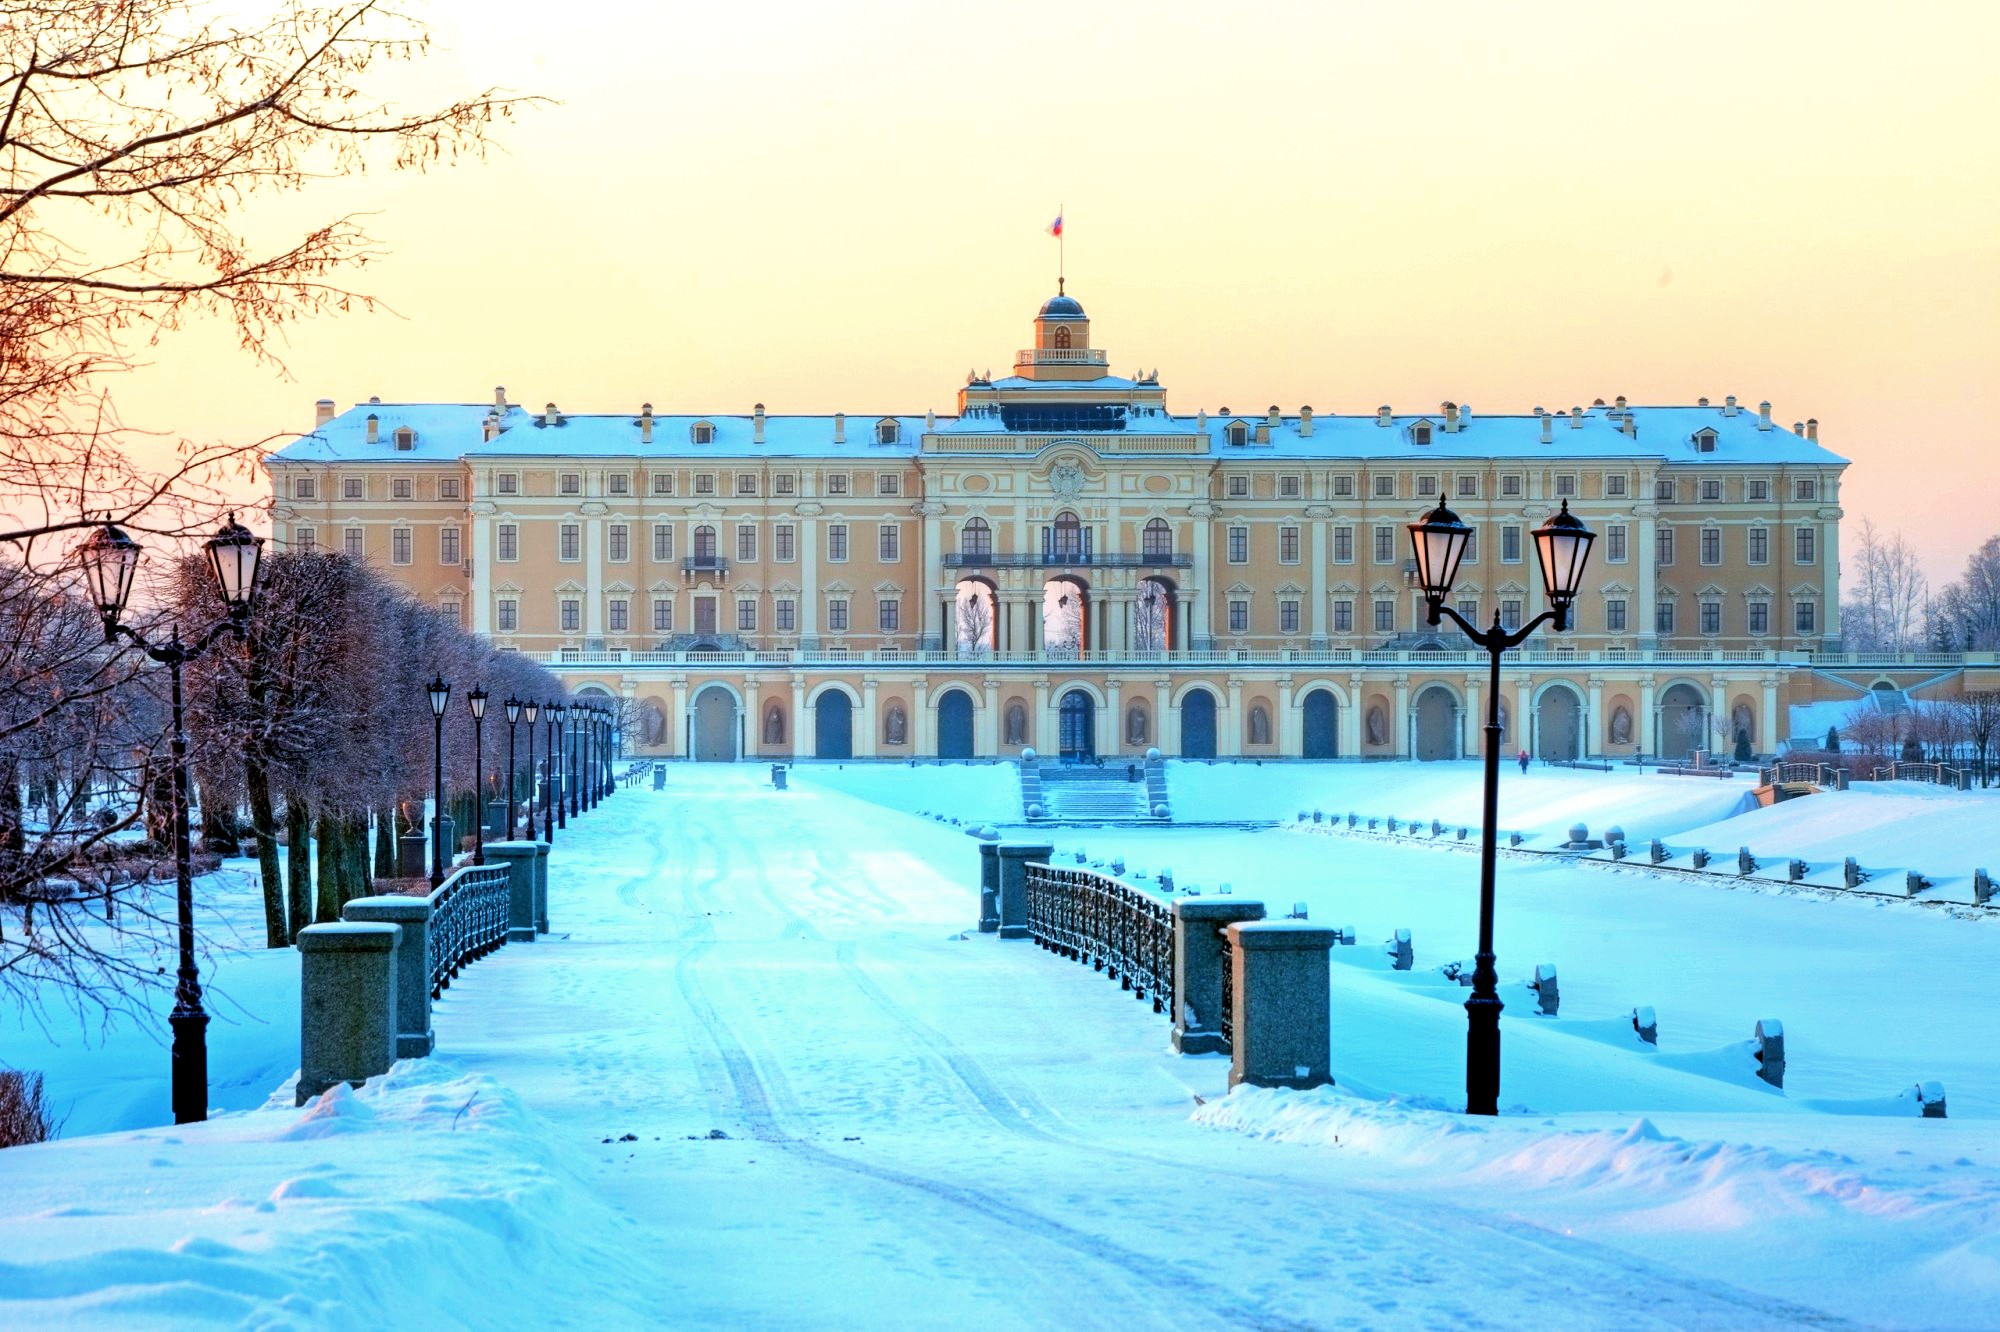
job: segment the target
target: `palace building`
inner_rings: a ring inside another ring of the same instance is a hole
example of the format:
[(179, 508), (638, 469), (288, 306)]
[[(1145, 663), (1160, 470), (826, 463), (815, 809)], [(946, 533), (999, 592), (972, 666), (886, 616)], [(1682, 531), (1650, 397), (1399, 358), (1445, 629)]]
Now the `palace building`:
[(279, 548), (329, 548), (367, 559), (498, 645), (535, 655), (578, 690), (629, 700), (637, 754), (690, 758), (1083, 756), (1454, 757), (1478, 752), (1486, 665), (1452, 630), (1426, 627), (1404, 527), (1442, 496), (1477, 532), (1453, 596), (1463, 614), (1518, 623), (1543, 608), (1529, 532), (1564, 502), (1598, 534), (1573, 633), (1540, 633), (1505, 668), (1506, 745), (1555, 758), (1729, 749), (1740, 731), (1759, 754), (1782, 747), (1788, 705), (1866, 690), (1870, 678), (1828, 680), (1839, 650), (1840, 459), (1819, 444), (1816, 421), (1786, 429), (1736, 398), (1644, 407), (1623, 398), (1500, 416), (1448, 401), (1429, 411), (1172, 410), (1155, 371), (1114, 376), (1080, 302), (1061, 293), (1043, 304), (1008, 375), (969, 374), (952, 416), (858, 413), (805, 416), (638, 411), (582, 414), (509, 402), (318, 404), (316, 429), (268, 459)]

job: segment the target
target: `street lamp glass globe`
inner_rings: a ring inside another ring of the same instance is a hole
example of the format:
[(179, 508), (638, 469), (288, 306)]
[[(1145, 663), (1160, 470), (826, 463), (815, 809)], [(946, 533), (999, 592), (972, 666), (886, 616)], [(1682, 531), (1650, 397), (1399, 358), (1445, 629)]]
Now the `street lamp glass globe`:
[(511, 696), (504, 701), (504, 705), (507, 719), (511, 725), (517, 722), (521, 713), (522, 703), (518, 698)]
[(1559, 512), (1533, 533), (1550, 607), (1559, 613), (1563, 621), (1558, 627), (1566, 627), (1568, 612), (1580, 591), (1589, 552), (1595, 536), (1583, 523), (1570, 513), (1565, 499)]
[(142, 548), (117, 526), (108, 524), (94, 532), (78, 549), (78, 556), (97, 609), (107, 624), (115, 623), (122, 614), (130, 594)]
[(451, 686), (439, 674), (427, 688), (430, 703), (435, 717), (443, 717), (447, 707)]
[(227, 523), (203, 547), (219, 593), (227, 608), (233, 615), (248, 612), (254, 592), (263, 541), (237, 522), (232, 512)]
[(483, 719), (485, 705), (489, 696), (487, 692), (481, 687), (475, 687), (468, 693), (467, 700), (474, 719)]
[(1450, 510), (1441, 495), (1438, 505), (1419, 522), (1408, 524), (1418, 581), (1429, 604), (1434, 608), (1440, 605), (1449, 594), (1471, 535), (1471, 529)]
[(522, 712), (525, 719), (531, 726), (537, 722), (540, 709), (540, 705), (532, 701), (524, 701), (522, 705)]

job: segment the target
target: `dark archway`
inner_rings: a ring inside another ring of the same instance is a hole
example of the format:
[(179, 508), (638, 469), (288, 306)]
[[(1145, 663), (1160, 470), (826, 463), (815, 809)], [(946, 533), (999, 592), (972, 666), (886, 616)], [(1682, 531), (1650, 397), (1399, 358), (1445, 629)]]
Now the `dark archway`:
[(1449, 689), (1433, 684), (1421, 691), (1416, 700), (1411, 721), (1413, 758), (1426, 761), (1457, 759), (1460, 755), (1459, 736), (1459, 705)]
[(815, 705), (815, 755), (820, 758), (849, 759), (853, 757), (853, 705), (848, 696), (837, 688), (829, 688), (820, 694)]
[(1095, 702), (1087, 692), (1081, 689), (1071, 689), (1061, 700), (1059, 714), (1059, 752), (1062, 758), (1087, 759), (1095, 756)]
[(698, 694), (694, 703), (692, 724), (694, 733), (692, 756), (698, 761), (731, 762), (737, 760), (739, 735), (738, 708), (734, 696), (723, 686), (710, 685)]
[(1658, 754), (1662, 759), (1686, 759), (1694, 750), (1710, 748), (1707, 699), (1699, 690), (1685, 683), (1671, 686), (1660, 696), (1656, 729)]
[(1338, 757), (1338, 703), (1331, 690), (1317, 689), (1306, 695), (1303, 712), (1304, 733), (1302, 757), (1309, 759), (1332, 759)]
[(1216, 699), (1214, 694), (1205, 689), (1195, 688), (1184, 695), (1180, 704), (1180, 752), (1183, 757), (1193, 759), (1212, 759), (1216, 757)]
[(974, 705), (971, 696), (962, 689), (952, 689), (941, 695), (937, 703), (938, 745), (938, 758), (963, 759), (974, 757)]
[(1535, 711), (1535, 753), (1540, 759), (1566, 761), (1582, 758), (1582, 701), (1574, 690), (1565, 685), (1555, 684), (1545, 689), (1538, 700)]

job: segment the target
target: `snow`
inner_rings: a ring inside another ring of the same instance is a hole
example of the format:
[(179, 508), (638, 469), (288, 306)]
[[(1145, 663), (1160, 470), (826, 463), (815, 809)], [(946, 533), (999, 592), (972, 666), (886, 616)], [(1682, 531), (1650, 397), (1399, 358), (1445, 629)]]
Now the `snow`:
[[(1497, 927), (1505, 1012), (1502, 1116), (1463, 1118), (1464, 990), (1435, 969), (1473, 952), (1477, 858), (1457, 849), (1278, 828), (1053, 829), (1053, 841), (1285, 906), (1304, 899), (1312, 924), (1355, 924), (1361, 944), (1331, 950), (1332, 1090), (1226, 1092), (1227, 1061), (1171, 1055), (1166, 1021), (1085, 966), (969, 931), (977, 905), (975, 839), (904, 811), (943, 803), (946, 780), (985, 800), (1012, 768), (800, 765), (790, 791), (772, 790), (765, 765), (671, 767), (667, 791), (627, 790), (565, 830), (550, 864), (553, 934), (476, 961), (436, 1006), (439, 1055), (296, 1110), (280, 1073), (267, 1103), (192, 1125), (76, 1137), (0, 1157), (0, 1302), (9, 1323), (544, 1324), (1123, 1326), (1211, 1322), (1439, 1326), (1755, 1326), (1847, 1320), (1892, 1327), (2000, 1324), (2000, 1074), (1989, 1055), (1986, 978), (2000, 920), (1881, 899), (1756, 891), (1553, 857), (1503, 857)], [(1539, 771), (1516, 783), (1511, 819), (1561, 829), (1578, 809), (1698, 829), (1722, 817), (1726, 783)], [(1476, 766), (1216, 767), (1295, 811), (1300, 784), (1365, 782), (1385, 812), (1442, 813), (1478, 784)], [(1757, 1080), (1748, 1040), (1761, 1019), (1783, 1020), (1790, 1064), (1783, 1092)], [(1562, 1016), (1540, 1018), (1524, 982), (1548, 961), (1562, 969)], [(1914, 1088), (1932, 1080), (1949, 1094), (1951, 1119), (1920, 1119)], [(1395, 973), (1377, 944), (1410, 928), (1417, 969)], [(1639, 1043), (1628, 1014), (1642, 1004), (1658, 1011), (1660, 1047)]]
[(1829, 731), (1836, 728), (1845, 733), (1855, 715), (1872, 707), (1867, 698), (1848, 699), (1791, 705), (1788, 711), (1788, 736), (1801, 747), (1818, 749), (1822, 746)]

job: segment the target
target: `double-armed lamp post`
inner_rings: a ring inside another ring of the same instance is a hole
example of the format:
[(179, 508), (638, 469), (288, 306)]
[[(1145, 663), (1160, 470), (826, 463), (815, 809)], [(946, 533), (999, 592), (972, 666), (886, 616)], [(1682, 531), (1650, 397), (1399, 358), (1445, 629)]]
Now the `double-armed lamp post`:
[(154, 661), (169, 666), (171, 682), (171, 742), (178, 960), (175, 1003), (169, 1018), (172, 1033), (171, 1098), (176, 1123), (198, 1122), (206, 1119), (208, 1085), (205, 1034), (207, 1021), (195, 958), (192, 892), (188, 757), (183, 695), (183, 668), (228, 631), (240, 642), (245, 640), (263, 542), (235, 521), (233, 513), (225, 526), (203, 546), (206, 560), (227, 614), (191, 645), (183, 643), (177, 624), (165, 644), (156, 644), (120, 621), (130, 595), (142, 548), (118, 527), (106, 523), (79, 547), (78, 557), (102, 622), (107, 645), (123, 634)]
[(1418, 579), (1428, 606), (1428, 624), (1437, 627), (1446, 616), (1490, 656), (1484, 753), (1483, 825), (1480, 866), (1480, 915), (1472, 994), (1468, 1000), (1467, 1113), (1497, 1115), (1500, 1075), (1500, 1017), (1503, 1005), (1498, 995), (1493, 936), (1497, 834), (1497, 807), (1501, 732), (1499, 705), (1502, 654), (1519, 646), (1542, 624), (1550, 621), (1557, 632), (1567, 631), (1594, 535), (1562, 504), (1561, 510), (1533, 533), (1549, 608), (1524, 625), (1511, 630), (1502, 624), (1497, 608), (1489, 628), (1482, 630), (1446, 603), (1472, 532), (1440, 499), (1439, 505), (1418, 522), (1409, 524)]

